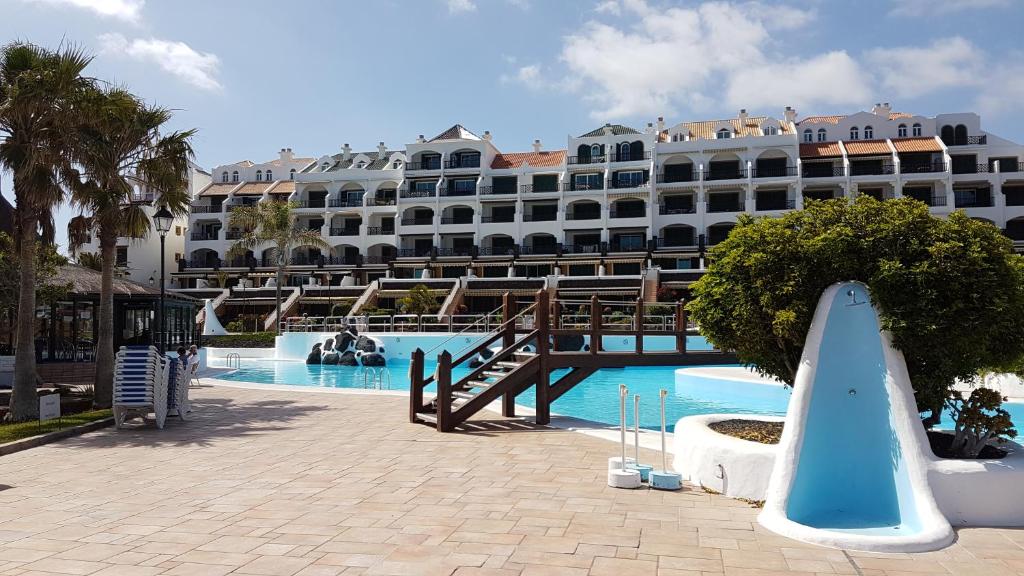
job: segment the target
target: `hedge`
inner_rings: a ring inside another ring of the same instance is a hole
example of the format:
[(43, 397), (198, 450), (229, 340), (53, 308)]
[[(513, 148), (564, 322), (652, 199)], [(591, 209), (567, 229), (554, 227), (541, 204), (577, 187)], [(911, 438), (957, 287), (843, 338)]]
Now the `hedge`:
[(214, 336), (204, 336), (203, 341), (204, 345), (209, 347), (230, 348), (273, 348), (275, 344), (275, 339), (276, 333), (272, 332), (257, 332)]

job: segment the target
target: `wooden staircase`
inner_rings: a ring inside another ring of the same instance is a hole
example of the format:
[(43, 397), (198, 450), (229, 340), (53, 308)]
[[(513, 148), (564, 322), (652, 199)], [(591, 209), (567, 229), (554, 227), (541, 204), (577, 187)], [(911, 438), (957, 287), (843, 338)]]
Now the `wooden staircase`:
[[(636, 304), (640, 312), (630, 333), (636, 337), (636, 350), (629, 352), (604, 352), (602, 347), (601, 305), (595, 295), (591, 303), (592, 321), (587, 329), (572, 330), (559, 328), (557, 317), (558, 303), (552, 307), (548, 291), (539, 290), (534, 303), (517, 314), (515, 300), (509, 292), (505, 294), (502, 305), (504, 322), (481, 341), (454, 358), (446, 349), (437, 356), (437, 367), (433, 375), (424, 376), (425, 352), (417, 348), (411, 358), (410, 421), (428, 424), (443, 432), (449, 432), (501, 397), (503, 417), (515, 417), (515, 397), (534, 386), (536, 395), (536, 423), (544, 425), (550, 422), (550, 404), (601, 368), (648, 365), (652, 366), (736, 363), (733, 355), (720, 352), (687, 352), (685, 344), (686, 327), (682, 304), (677, 305), (675, 327), (668, 335), (675, 335), (676, 349), (672, 351), (643, 351), (644, 323), (642, 301)], [(552, 336), (589, 334), (591, 347), (588, 351), (555, 351), (551, 349)], [(502, 349), (461, 379), (452, 381), (452, 369), (476, 358), (482, 352), (500, 341)], [(437, 392), (431, 401), (424, 403), (424, 388), (436, 383)], [(551, 382), (551, 370), (568, 368), (555, 382)], [(623, 335), (622, 329), (609, 329), (607, 334)], [(551, 322), (551, 308), (556, 311), (555, 323)]]

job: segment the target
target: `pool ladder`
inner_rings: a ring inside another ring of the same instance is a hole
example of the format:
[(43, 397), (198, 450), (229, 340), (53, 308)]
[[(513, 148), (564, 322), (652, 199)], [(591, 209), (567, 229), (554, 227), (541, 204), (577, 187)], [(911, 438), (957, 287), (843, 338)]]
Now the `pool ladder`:
[(385, 367), (365, 367), (363, 373), (364, 377), (364, 381), (363, 385), (364, 389), (369, 388), (381, 390), (391, 390), (391, 375), (389, 370)]
[[(230, 353), (225, 357), (226, 367), (231, 368), (240, 369), (240, 360), (241, 358), (239, 353)], [(234, 366), (231, 365), (234, 364)]]

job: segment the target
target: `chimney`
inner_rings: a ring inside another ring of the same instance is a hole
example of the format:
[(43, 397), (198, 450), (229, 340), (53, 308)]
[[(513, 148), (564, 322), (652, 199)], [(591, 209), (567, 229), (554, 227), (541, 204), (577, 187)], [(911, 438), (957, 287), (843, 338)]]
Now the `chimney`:
[(889, 103), (876, 103), (872, 109), (872, 113), (876, 115), (883, 116), (888, 118), (891, 111), (891, 107)]
[(797, 112), (790, 106), (786, 106), (784, 112), (784, 117), (787, 122), (795, 122), (797, 117)]
[(349, 160), (351, 157), (351, 149), (349, 144), (345, 143), (342, 148), (342, 160), (345, 161)]
[(425, 138), (423, 134), (419, 134), (417, 139), (417, 143), (423, 143), (425, 142)]
[(386, 148), (384, 142), (379, 142), (378, 145), (378, 156), (379, 158), (383, 158), (386, 154)]
[(748, 118), (749, 117), (746, 109), (740, 109), (738, 116), (741, 126), (746, 126)]
[(664, 132), (665, 127), (664, 117), (658, 117), (657, 120), (657, 129), (658, 133)]
[(645, 133), (648, 134), (654, 134), (655, 132), (654, 125), (652, 122), (648, 122), (645, 129)]
[(604, 135), (612, 135), (612, 128), (610, 123), (606, 123), (604, 127), (603, 126), (603, 131)]
[(291, 148), (282, 148), (279, 153), (280, 160), (285, 161), (293, 161), (293, 154)]
[(486, 141), (490, 141), (492, 137), (490, 132), (487, 130), (485, 130), (482, 139)]
[(539, 139), (535, 139), (533, 143), (533, 150), (535, 153), (539, 153), (541, 151), (542, 147), (541, 141)]

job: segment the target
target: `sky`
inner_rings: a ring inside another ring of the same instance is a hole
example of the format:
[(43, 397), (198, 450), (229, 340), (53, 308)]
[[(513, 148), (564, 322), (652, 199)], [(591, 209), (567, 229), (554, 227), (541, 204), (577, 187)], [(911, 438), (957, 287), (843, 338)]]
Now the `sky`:
[[(1024, 45), (1017, 40), (1024, 21), (1024, 0), (404, 0), (345, 1), (185, 0), (0, 0), (0, 43), (23, 40), (53, 48), (70, 41), (95, 56), (87, 74), (126, 87), (148, 101), (175, 110), (170, 129), (199, 129), (193, 141), (197, 164), (207, 168), (244, 159), (268, 161), (284, 146), (306, 157), (338, 152), (345, 142), (358, 150), (373, 150), (381, 140), (392, 150), (460, 123), (479, 134), (489, 129), (499, 150), (527, 151), (535, 138), (548, 149), (565, 148), (567, 137), (613, 121), (641, 127), (663, 115), (667, 123), (735, 117), (740, 108), (781, 118), (783, 107), (793, 105), (801, 116), (850, 113), (889, 101), (895, 110), (924, 114), (971, 111), (981, 114), (984, 129), (1024, 143)], [(72, 207), (56, 212), (60, 244)], [(9, 174), (0, 173), (0, 192), (12, 199)]]

